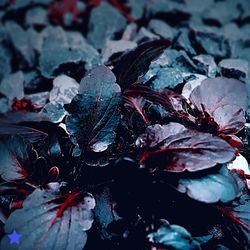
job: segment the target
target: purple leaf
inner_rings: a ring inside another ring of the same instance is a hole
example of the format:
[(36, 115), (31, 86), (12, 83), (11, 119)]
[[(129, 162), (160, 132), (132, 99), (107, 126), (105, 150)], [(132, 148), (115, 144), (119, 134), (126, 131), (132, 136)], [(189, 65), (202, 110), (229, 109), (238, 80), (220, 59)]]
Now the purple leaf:
[(22, 138), (16, 135), (14, 136), (9, 136), (4, 138), (0, 140), (0, 174), (3, 179), (7, 181), (15, 181), (27, 179), (29, 175), (30, 160), (34, 152), (31, 145)]
[(148, 128), (144, 134), (137, 139), (137, 146), (142, 147), (148, 147), (148, 151), (144, 152), (140, 159), (142, 165), (152, 169), (160, 169), (171, 172), (181, 172), (185, 171), (194, 172), (216, 166), (218, 164), (223, 164), (229, 162), (235, 158), (235, 150), (228, 143), (216, 136), (206, 133), (198, 132), (194, 130), (188, 129), (177, 123), (171, 123), (167, 125), (153, 125)]
[(215, 122), (219, 125), (218, 127), (218, 131), (219, 133), (232, 134), (236, 133), (241, 130), (246, 122), (244, 115), (244, 110), (239, 108), (239, 106), (230, 104), (228, 105), (220, 106), (214, 111), (212, 115)]
[(214, 125), (217, 131), (221, 133), (236, 133), (243, 128), (245, 122), (244, 113), (247, 107), (247, 93), (245, 84), (237, 80), (220, 77), (212, 79), (207, 79), (203, 80), (201, 84), (193, 90), (190, 96), (190, 100), (191, 102), (199, 112), (199, 118), (204, 119), (208, 116), (209, 121), (210, 125)]
[(127, 104), (135, 109), (142, 117), (145, 124), (148, 124), (149, 122), (148, 118), (147, 117), (144, 113), (143, 110), (144, 105), (145, 107), (146, 100), (141, 97), (135, 97), (129, 96), (124, 98), (126, 103)]
[(1, 123), (0, 126), (0, 134), (3, 135), (18, 135), (31, 142), (32, 143), (36, 142), (37, 141), (45, 139), (48, 135), (45, 133), (39, 130), (29, 127), (21, 126), (10, 124)]
[[(60, 249), (68, 249), (82, 250), (86, 243), (87, 237), (86, 231), (91, 228), (93, 221), (93, 215), (92, 211), (95, 206), (95, 200), (91, 194), (86, 194), (84, 195), (79, 192), (74, 192), (63, 194), (60, 190), (60, 183), (50, 183), (48, 189), (37, 189), (24, 201), (22, 209), (19, 209), (13, 212), (8, 219), (5, 225), (5, 233), (10, 234), (14, 229), (21, 235), (20, 242), (17, 249), (38, 249), (41, 250), (49, 249), (53, 250)], [(1, 249), (16, 249), (11, 245), (10, 245), (8, 236), (6, 234), (1, 241)]]
[[(242, 239), (241, 239), (239, 243), (245, 246), (249, 246), (250, 242), (250, 199), (249, 194), (246, 194), (241, 196), (239, 200), (234, 201), (230, 206), (218, 206), (218, 208), (222, 213), (222, 214), (231, 222), (226, 224), (226, 225), (231, 233), (235, 235), (237, 233), (238, 235), (235, 239), (239, 240), (240, 230), (246, 238)], [(247, 247), (243, 249), (248, 249)]]
[(124, 91), (124, 95), (128, 98), (135, 98), (142, 97), (147, 100), (155, 104), (161, 105), (168, 112), (170, 117), (174, 117), (175, 119), (186, 120), (194, 120), (194, 118), (189, 115), (188, 112), (189, 106), (186, 99), (181, 95), (173, 91), (167, 89), (161, 90), (152, 90), (151, 88), (141, 85), (134, 85)]
[(126, 89), (130, 85), (137, 82), (140, 76), (141, 78), (146, 73), (151, 62), (157, 59), (163, 52), (166, 48), (170, 46), (171, 42), (168, 40), (160, 39), (162, 40), (154, 40), (145, 42), (139, 45), (134, 49), (124, 53), (116, 60), (109, 63), (114, 67), (113, 71), (116, 76), (118, 84), (120, 85), (122, 89)]

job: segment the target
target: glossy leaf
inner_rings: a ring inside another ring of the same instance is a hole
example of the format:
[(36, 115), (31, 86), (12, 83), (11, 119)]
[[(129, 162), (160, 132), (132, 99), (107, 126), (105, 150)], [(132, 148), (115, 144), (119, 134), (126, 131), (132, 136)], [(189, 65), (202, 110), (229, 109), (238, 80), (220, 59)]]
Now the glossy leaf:
[(134, 49), (124, 53), (124, 54), (114, 61), (110, 63), (113, 67), (113, 71), (116, 76), (118, 84), (120, 85), (122, 89), (125, 89), (132, 84), (137, 82), (138, 79), (144, 75), (147, 71), (151, 62), (157, 59), (163, 52), (166, 48), (170, 46), (170, 41), (161, 39), (163, 40), (154, 40), (143, 43), (139, 45)]
[(236, 175), (234, 175), (228, 170), (224, 166), (214, 173), (206, 174), (201, 176), (191, 177), (178, 179), (178, 183), (177, 190), (183, 193), (185, 193), (190, 197), (196, 200), (203, 202), (210, 203), (221, 202), (226, 203), (235, 199), (241, 192), (244, 186), (240, 178)]
[(153, 125), (148, 128), (144, 134), (139, 137), (137, 141), (137, 146), (142, 147), (147, 147), (140, 160), (142, 165), (152, 169), (160, 169), (171, 172), (179, 172), (188, 171), (193, 172), (213, 167), (219, 164), (223, 164), (229, 162), (235, 158), (235, 151), (228, 143), (216, 136), (206, 133), (199, 132), (194, 130), (188, 129), (177, 123), (171, 123), (167, 125)]
[(116, 79), (113, 73), (106, 66), (99, 66), (91, 71), (87, 76), (83, 78), (80, 84), (79, 93), (73, 100), (70, 105), (69, 110), (70, 115), (68, 116), (66, 124), (69, 132), (76, 140), (81, 147), (86, 147), (95, 152), (101, 152), (107, 149), (107, 147), (115, 140), (115, 130), (119, 122), (120, 116), (119, 110), (120, 98), (120, 87), (115, 83)]
[(0, 140), (0, 174), (3, 179), (7, 181), (15, 181), (22, 180), (26, 179), (29, 175), (30, 161), (34, 152), (32, 152), (32, 146), (22, 138), (18, 136), (8, 136)]
[(78, 250), (82, 250), (86, 243), (87, 237), (86, 231), (90, 229), (93, 222), (93, 215), (92, 210), (95, 206), (95, 200), (91, 194), (84, 195), (79, 192), (75, 192), (64, 194), (61, 193), (59, 183), (50, 183), (48, 189), (37, 189), (23, 202), (23, 208), (14, 211), (8, 219), (5, 225), (5, 233), (10, 234), (15, 229), (21, 236), (20, 241), (17, 248), (15, 244), (11, 244), (7, 235), (2, 238), (1, 245), (1, 249), (37, 249), (43, 250), (48, 249), (52, 250), (63, 249), (68, 250), (73, 249)]
[(197, 250), (201, 249), (199, 243), (193, 239), (190, 233), (184, 228), (178, 225), (170, 225), (168, 221), (164, 220), (161, 220), (160, 223), (159, 227), (157, 228), (156, 232), (150, 233), (148, 236), (149, 242), (150, 242), (156, 247), (153, 249), (165, 249), (184, 250), (182, 249), (189, 250)]

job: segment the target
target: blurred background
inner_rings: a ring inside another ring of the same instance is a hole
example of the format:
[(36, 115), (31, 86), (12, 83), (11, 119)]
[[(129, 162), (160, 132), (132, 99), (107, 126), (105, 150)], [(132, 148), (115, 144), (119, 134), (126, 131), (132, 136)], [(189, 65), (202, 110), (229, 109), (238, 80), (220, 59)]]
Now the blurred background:
[(72, 0), (0, 0), (0, 113), (12, 110), (23, 110), (42, 109), (49, 100), (49, 95), (53, 85), (53, 80), (58, 76), (64, 74), (79, 82), (86, 72), (95, 66), (112, 60), (124, 51), (135, 48), (139, 43), (151, 39), (165, 38), (173, 41), (170, 49), (166, 50), (163, 56), (166, 60), (161, 60), (151, 64), (149, 71), (145, 77), (145, 81), (152, 78), (152, 84), (155, 89), (164, 87), (181, 90), (184, 84), (189, 81), (200, 81), (207, 77), (214, 77), (220, 75), (236, 78), (249, 84), (250, 36), (250, 0), (209, 0), (205, 1), (195, 0), (128, 0), (124, 1), (114, 0), (92, 0), (88, 1)]

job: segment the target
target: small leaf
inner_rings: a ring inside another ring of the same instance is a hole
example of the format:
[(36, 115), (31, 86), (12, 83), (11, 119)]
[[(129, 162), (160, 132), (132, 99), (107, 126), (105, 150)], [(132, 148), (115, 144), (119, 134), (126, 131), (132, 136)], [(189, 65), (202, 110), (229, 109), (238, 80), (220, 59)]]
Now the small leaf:
[(58, 167), (55, 166), (53, 167), (49, 170), (48, 176), (49, 178), (49, 182), (53, 182), (57, 180), (59, 175), (59, 171)]
[[(22, 209), (19, 209), (13, 212), (8, 219), (5, 225), (5, 233), (10, 234), (14, 229), (21, 235), (18, 249), (37, 249), (42, 250), (49, 249), (54, 250), (61, 249), (70, 250), (68, 249), (82, 250), (86, 243), (87, 237), (86, 231), (90, 229), (93, 222), (93, 215), (92, 210), (95, 206), (95, 201), (92, 195), (88, 194), (84, 195), (79, 192), (75, 192), (63, 194), (61, 193), (59, 183), (51, 183), (47, 189), (37, 189), (24, 201)], [(1, 244), (1, 249), (16, 249), (15, 245), (11, 244), (7, 235), (3, 237)]]
[(146, 86), (140, 85), (137, 84), (130, 87), (126, 90), (125, 89), (124, 95), (128, 98), (135, 98), (142, 97), (147, 100), (155, 104), (160, 105), (168, 112), (168, 116), (173, 117), (171, 118), (182, 120), (180, 121), (187, 120), (192, 120), (192, 118), (188, 113), (189, 106), (186, 99), (181, 95), (173, 91), (167, 89), (159, 90), (153, 90), (150, 88)]
[(91, 71), (87, 76), (83, 78), (80, 84), (79, 93), (72, 101), (69, 108), (69, 115), (66, 122), (68, 132), (74, 137), (79, 145), (95, 152), (100, 152), (105, 151), (110, 144), (112, 144), (115, 138), (115, 130), (119, 122), (120, 116), (119, 106), (121, 101), (120, 94), (120, 87), (115, 82), (116, 80), (114, 74), (106, 66), (99, 66)]
[(187, 171), (194, 172), (216, 166), (218, 164), (223, 164), (229, 162), (235, 158), (235, 150), (228, 143), (216, 136), (206, 133), (199, 132), (194, 130), (188, 129), (177, 123), (171, 123), (167, 125), (153, 125), (148, 128), (144, 134), (137, 139), (137, 146), (143, 147), (148, 146), (148, 151), (144, 152), (140, 160), (142, 165), (152, 169), (160, 169), (171, 172), (180, 172)]
[(126, 97), (128, 98), (123, 98), (125, 99), (125, 103), (128, 104), (128, 105), (133, 107), (142, 117), (145, 124), (148, 124), (149, 122), (148, 118), (147, 117), (144, 113), (143, 110), (144, 105), (145, 107), (146, 100), (141, 97)]

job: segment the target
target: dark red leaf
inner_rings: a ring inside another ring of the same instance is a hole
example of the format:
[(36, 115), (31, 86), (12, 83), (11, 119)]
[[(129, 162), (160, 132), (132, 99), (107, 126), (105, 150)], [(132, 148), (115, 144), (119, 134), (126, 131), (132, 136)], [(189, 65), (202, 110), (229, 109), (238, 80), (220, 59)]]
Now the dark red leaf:
[(244, 145), (240, 138), (235, 135), (229, 135), (223, 134), (219, 134), (219, 136), (229, 143), (231, 145), (234, 147), (244, 147)]
[(124, 95), (129, 98), (134, 97), (134, 98), (138, 97), (142, 97), (147, 100), (155, 104), (161, 105), (168, 112), (170, 117), (173, 117), (178, 120), (185, 121), (190, 121), (194, 122), (194, 117), (193, 117), (188, 113), (188, 109), (190, 108), (185, 98), (181, 95), (173, 91), (167, 89), (161, 90), (153, 90), (150, 88), (146, 86), (140, 85), (134, 85), (125, 90)]
[(198, 132), (194, 130), (188, 129), (177, 123), (172, 123), (162, 126), (157, 124), (149, 127), (144, 134), (139, 137), (136, 144), (140, 147), (148, 146), (148, 151), (144, 152), (140, 159), (142, 165), (152, 169), (160, 169), (171, 172), (179, 172), (188, 171), (193, 172), (213, 167), (219, 164), (223, 164), (229, 162), (235, 158), (235, 150), (228, 143), (216, 136), (206, 133)]
[(35, 153), (32, 148), (31, 144), (25, 141), (21, 137), (17, 136), (9, 136), (4, 138), (0, 140), (0, 174), (3, 179), (7, 181), (13, 181), (24, 180), (29, 177), (30, 160)]
[(107, 63), (113, 66), (113, 71), (117, 78), (117, 82), (123, 90), (132, 84), (138, 82), (136, 81), (146, 73), (151, 62), (157, 59), (163, 52), (166, 48), (170, 46), (171, 42), (169, 40), (165, 40), (155, 40), (142, 43), (138, 47), (123, 54), (118, 58), (114, 61)]
[[(225, 217), (227, 219), (236, 226), (237, 230), (238, 232), (238, 230), (242, 231), (246, 238), (243, 240), (247, 242), (243, 243), (245, 242), (239, 242), (242, 244), (245, 244), (249, 246), (250, 242), (250, 198), (248, 194), (245, 194), (239, 198), (239, 200), (234, 201), (231, 206), (227, 206), (223, 207), (222, 206), (218, 206), (218, 208), (222, 213)], [(230, 225), (230, 224), (226, 224), (228, 225), (230, 232), (232, 229)]]
[[(8, 219), (5, 225), (5, 233), (10, 234), (15, 229), (21, 236), (19, 246), (18, 244), (19, 249), (69, 249), (82, 250), (87, 240), (87, 235), (85, 231), (89, 230), (93, 222), (93, 215), (92, 210), (95, 206), (95, 200), (91, 194), (84, 195), (79, 192), (75, 192), (64, 194), (60, 193), (60, 187), (59, 183), (51, 183), (47, 189), (36, 189), (23, 203), (23, 208), (13, 212)], [(13, 249), (11, 244), (7, 235), (3, 237), (1, 244), (1, 249)]]
[(58, 167), (55, 166), (50, 169), (48, 174), (49, 180), (48, 182), (52, 182), (56, 181), (59, 175), (59, 171)]
[(141, 115), (145, 124), (148, 124), (149, 122), (149, 121), (146, 115), (144, 114), (143, 109), (144, 106), (146, 102), (142, 97), (134, 97), (130, 96), (126, 98), (125, 97), (126, 104), (128, 104), (134, 108), (135, 108), (137, 112)]

